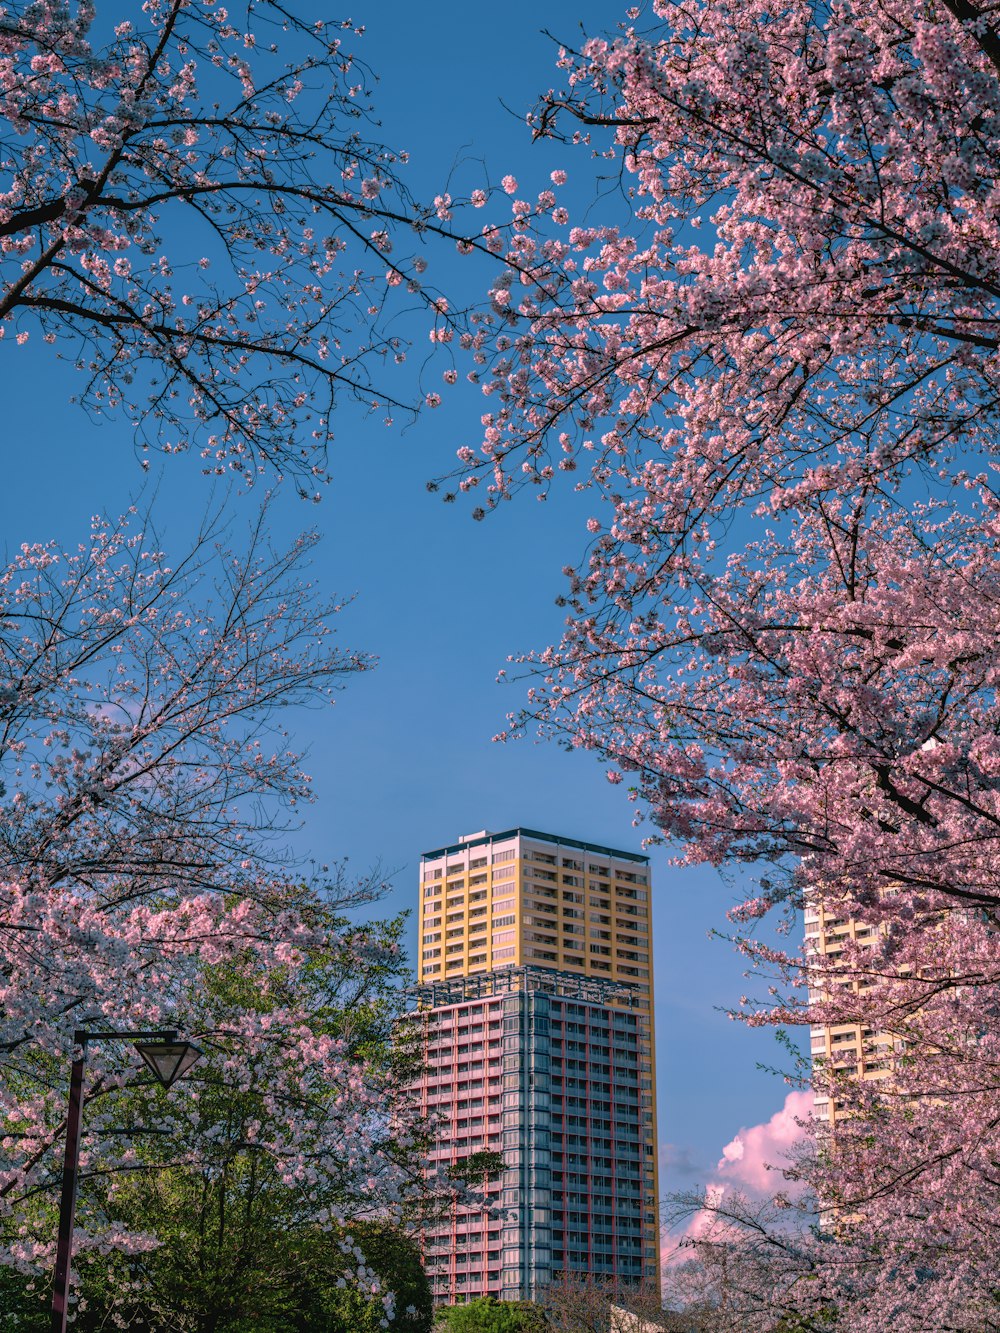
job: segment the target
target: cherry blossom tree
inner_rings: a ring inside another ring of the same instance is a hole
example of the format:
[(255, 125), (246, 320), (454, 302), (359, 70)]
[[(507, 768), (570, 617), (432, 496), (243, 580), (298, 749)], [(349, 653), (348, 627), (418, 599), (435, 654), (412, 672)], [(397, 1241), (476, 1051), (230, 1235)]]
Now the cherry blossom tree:
[[(423, 1181), (421, 1147), (405, 1110), (410, 1061), (392, 1033), (400, 980), (409, 969), (398, 945), (403, 921), (354, 926), (317, 901), (313, 924), (326, 930), (322, 944), (300, 948), (295, 962), (276, 966), (273, 957), (245, 948), (235, 960), (194, 969), (172, 1017), (185, 1031), (198, 1032), (205, 1054), (196, 1072), (166, 1096), (133, 1068), (123, 1080), (106, 1071), (102, 1084), (91, 1080), (87, 1111), (87, 1155), (82, 1176), (77, 1225), (90, 1242), (79, 1255), (80, 1297), (76, 1323), (87, 1328), (241, 1329), (256, 1319), (269, 1328), (378, 1328), (392, 1291), (397, 1328), (430, 1326), (405, 1314), (407, 1275), (367, 1242), (400, 1235), (395, 1260), (408, 1259), (398, 1222), (417, 1209), (434, 1188)], [(55, 1227), (44, 1173), (22, 1194), (17, 1245), (44, 1244)], [(26, 1323), (35, 1304), (22, 1277), (20, 1310)], [(364, 1277), (363, 1292), (344, 1290), (344, 1279)], [(114, 1247), (94, 1243), (115, 1235)]]
[(450, 217), (444, 196), (422, 209), (408, 196), (399, 174), (405, 159), (371, 137), (370, 73), (352, 49), (364, 32), (350, 23), (319, 19), (303, 5), (254, 0), (237, 13), (209, 0), (154, 0), (141, 6), (118, 6), (118, 22), (93, 4), (12, 0), (0, 15), (0, 153), (5, 179), (0, 201), (0, 334), (19, 344), (39, 336), (76, 364), (82, 376), (81, 397), (93, 411), (117, 411), (133, 424), (140, 449), (197, 450), (209, 471), (237, 470), (249, 481), (262, 469), (293, 474), (305, 492), (321, 474), (337, 395), (353, 396), (368, 408), (401, 406), (382, 377), (383, 367), (406, 355), (400, 336), (388, 328), (392, 295), (420, 301), (424, 259), (405, 246)]
[(841, 1107), (835, 1138), (798, 1170), (844, 1222), (842, 1244), (828, 1248), (831, 1303), (849, 1294), (853, 1329), (909, 1329), (994, 1327), (998, 1136), (998, 824), (996, 383), (1000, 38), (990, 9), (943, 0), (922, 7), (656, 1), (653, 28), (640, 30), (635, 9), (616, 37), (561, 50), (565, 86), (544, 96), (532, 117), (535, 133), (590, 147), (620, 187), (577, 226), (556, 199), (566, 174), (557, 170), (544, 210), (515, 197), (506, 261), (472, 344), (489, 399), (480, 447), (461, 448), (458, 487), (480, 494), (479, 517), (525, 486), (544, 498), (563, 472), (594, 500), (589, 549), (570, 568), (562, 642), (525, 660), (532, 692), (512, 731), (532, 724), (569, 746), (594, 750), (681, 860), (750, 865), (760, 886), (732, 915), (749, 932), (770, 909), (811, 899), (830, 917), (863, 921), (869, 934), (828, 956), (741, 942), (755, 967), (773, 972), (761, 1003), (743, 1003), (750, 1022), (859, 1024), (872, 1036), (860, 1061), (817, 1071), (817, 1086)]
[[(674, 1327), (664, 1309), (658, 1283), (623, 1283), (613, 1278), (575, 1272), (564, 1272), (543, 1290), (538, 1301), (544, 1313), (547, 1327), (555, 1333), (668, 1333)], [(687, 1325), (688, 1333), (701, 1333), (701, 1326), (690, 1319)]]
[[(241, 1089), (260, 1105), (240, 1123), (245, 1145), (286, 1189), (312, 1200), (315, 1225), (336, 1228), (364, 1215), (392, 1220), (419, 1184), (417, 1120), (397, 1098), (395, 1121), (388, 1118), (389, 1065), (351, 1038), (351, 1022), (334, 1011), (366, 1003), (370, 972), (399, 966), (392, 935), (346, 929), (339, 914), (378, 895), (378, 879), (352, 887), (338, 872), (317, 871), (306, 884), (283, 845), (310, 784), (280, 725), (283, 708), (322, 702), (370, 662), (332, 644), (331, 614), (302, 576), (313, 538), (300, 539), (288, 552), (270, 548), (261, 517), (236, 555), (232, 528), (210, 517), (186, 558), (172, 565), (153, 530), (132, 513), (116, 524), (96, 519), (89, 540), (67, 553), (52, 545), (24, 546), (0, 575), (0, 652), (3, 660), (0, 933), (0, 1221), (5, 1259), (30, 1271), (47, 1265), (55, 1240), (48, 1203), (58, 1188), (68, 1065), (74, 1029), (182, 1027), (206, 1050), (205, 1069), (161, 1101), (134, 1069), (132, 1048), (102, 1043), (89, 1060), (83, 1154), (85, 1214), (77, 1249), (141, 1253), (157, 1243), (155, 1233), (85, 1204), (92, 1183), (162, 1167), (209, 1170), (219, 1154), (219, 1086)], [(136, 1112), (125, 1126), (155, 1123), (169, 1130), (170, 1146), (152, 1163), (120, 1129), (123, 1106)], [(359, 1257), (354, 1276), (371, 1279)]]
[(838, 1326), (838, 1308), (828, 1299), (820, 1279), (828, 1246), (808, 1224), (812, 1215), (810, 1200), (801, 1197), (793, 1203), (787, 1196), (759, 1199), (726, 1189), (710, 1189), (671, 1195), (662, 1216), (667, 1227), (696, 1220), (695, 1232), (685, 1237), (664, 1268), (663, 1299), (670, 1313), (666, 1327), (720, 1333), (816, 1333)]

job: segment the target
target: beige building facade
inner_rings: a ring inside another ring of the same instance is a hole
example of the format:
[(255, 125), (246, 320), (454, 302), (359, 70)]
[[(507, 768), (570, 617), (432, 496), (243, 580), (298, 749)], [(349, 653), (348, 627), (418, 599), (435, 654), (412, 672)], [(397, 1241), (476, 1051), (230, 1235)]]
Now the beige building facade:
[(459, 1219), (426, 1238), (429, 1270), (437, 1299), (452, 1300), (483, 1294), (530, 1297), (561, 1271), (595, 1272), (629, 1281), (659, 1280), (659, 1239), (650, 870), (645, 855), (520, 827), (497, 833), (482, 830), (422, 855), (420, 871), (418, 1002), (426, 1026), (427, 1068), (421, 1097), (426, 1109), (451, 1121), (432, 1158), (441, 1167), (482, 1150), (502, 1150), (509, 1168), (488, 1188), (498, 1204), (519, 1209), (503, 1224)]
[[(884, 1079), (890, 1074), (899, 1043), (892, 1035), (862, 1024), (844, 1024), (835, 1026), (812, 1026), (811, 1031), (811, 1057), (814, 1065), (833, 1071), (845, 1079)], [(847, 946), (869, 947), (878, 934), (877, 928), (850, 918), (838, 917), (814, 902), (807, 905), (805, 912), (806, 955), (813, 968), (809, 991), (810, 1000), (821, 1000), (833, 986), (848, 986), (861, 997), (871, 984), (863, 979), (841, 979), (837, 978), (838, 962)], [(844, 1107), (836, 1095), (819, 1092), (814, 1102), (817, 1118), (833, 1126)]]

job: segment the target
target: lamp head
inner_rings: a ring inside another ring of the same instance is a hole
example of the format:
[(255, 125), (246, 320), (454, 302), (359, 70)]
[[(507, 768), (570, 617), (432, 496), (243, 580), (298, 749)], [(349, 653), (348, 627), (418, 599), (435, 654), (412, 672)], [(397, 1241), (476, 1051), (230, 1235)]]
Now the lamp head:
[(135, 1043), (135, 1048), (146, 1065), (164, 1088), (168, 1089), (192, 1067), (202, 1055), (201, 1050), (192, 1043), (181, 1040), (153, 1041)]

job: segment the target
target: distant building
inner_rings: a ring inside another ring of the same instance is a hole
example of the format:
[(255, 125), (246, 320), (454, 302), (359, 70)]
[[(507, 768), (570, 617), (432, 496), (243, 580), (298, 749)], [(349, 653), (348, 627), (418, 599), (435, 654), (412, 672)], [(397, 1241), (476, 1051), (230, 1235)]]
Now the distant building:
[[(879, 934), (878, 928), (851, 918), (839, 917), (823, 908), (815, 898), (807, 898), (805, 913), (806, 959), (811, 965), (809, 997), (812, 1002), (829, 996), (831, 986), (849, 986), (854, 993), (862, 995), (872, 987), (873, 981), (862, 978), (841, 979), (836, 976), (845, 944), (871, 948)], [(811, 1057), (814, 1065), (834, 1070), (848, 1079), (881, 1080), (890, 1076), (901, 1047), (899, 1040), (891, 1034), (860, 1024), (842, 1024), (837, 1026), (813, 1025), (811, 1029)], [(816, 1118), (834, 1128), (838, 1118), (842, 1118), (843, 1103), (836, 1099), (831, 1100), (825, 1088), (817, 1093), (814, 1101)]]
[(422, 857), (419, 919), (421, 953), (414, 1020), (423, 1024), (427, 1070), (420, 1087), (422, 1106), (443, 1116), (446, 1126), (432, 1156), (445, 1167), (485, 1150), (503, 1153), (506, 1169), (487, 1186), (504, 1219), (459, 1210), (424, 1234), (426, 1261), (436, 1300), (452, 1302), (487, 1294), (507, 1299), (531, 1299), (561, 1271), (585, 1272), (631, 1282), (659, 1279), (659, 1247), (650, 893), (648, 857), (519, 827), (502, 833), (479, 832)]

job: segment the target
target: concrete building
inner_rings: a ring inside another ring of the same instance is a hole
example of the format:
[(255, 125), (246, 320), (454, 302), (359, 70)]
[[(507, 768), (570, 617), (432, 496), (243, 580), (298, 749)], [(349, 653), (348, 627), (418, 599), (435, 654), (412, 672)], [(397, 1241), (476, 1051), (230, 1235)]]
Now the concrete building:
[[(811, 1000), (821, 1000), (831, 993), (831, 986), (849, 986), (854, 993), (862, 996), (874, 983), (863, 978), (842, 979), (837, 975), (845, 945), (870, 947), (877, 937), (878, 928), (850, 918), (835, 916), (813, 901), (807, 903), (805, 913), (806, 956), (811, 965), (809, 995)], [(901, 1043), (893, 1035), (862, 1024), (845, 1024), (836, 1026), (814, 1025), (811, 1029), (811, 1056), (814, 1064), (833, 1070), (846, 1079), (885, 1079), (892, 1071), (894, 1062), (901, 1050)], [(817, 1095), (814, 1102), (817, 1118), (833, 1127), (843, 1109), (841, 1101), (823, 1092)]]
[(530, 1299), (561, 1271), (587, 1272), (631, 1282), (658, 1279), (659, 1255), (650, 891), (648, 857), (523, 828), (497, 833), (483, 831), (424, 854), (421, 865), (420, 931), (421, 953), (414, 1020), (423, 1025), (427, 1069), (420, 1088), (422, 1106), (443, 1118), (434, 1160), (447, 1167), (482, 1151), (502, 1152), (506, 1169), (486, 1187), (503, 1217), (458, 1210), (425, 1234), (426, 1260), (436, 1300), (450, 1302), (488, 1294), (507, 1299)]

